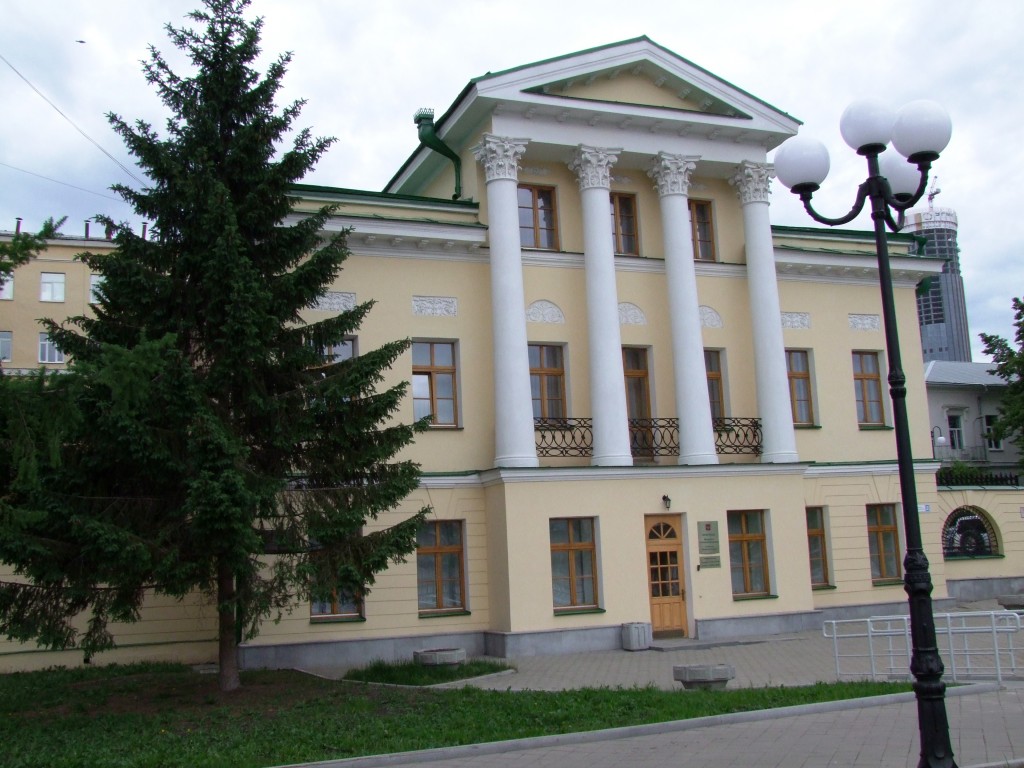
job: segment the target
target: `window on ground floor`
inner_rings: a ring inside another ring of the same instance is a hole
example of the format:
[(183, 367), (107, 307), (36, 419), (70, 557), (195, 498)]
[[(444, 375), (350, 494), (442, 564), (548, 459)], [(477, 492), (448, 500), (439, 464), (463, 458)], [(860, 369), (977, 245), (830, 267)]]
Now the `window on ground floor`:
[(764, 510), (743, 510), (727, 512), (732, 589), (734, 596), (752, 596), (769, 594), (769, 574)]
[(418, 531), (417, 542), (418, 605), (420, 614), (465, 610), (464, 546), (463, 521), (445, 521), (435, 520), (423, 523)]
[(594, 518), (556, 518), (549, 521), (551, 556), (553, 603), (555, 610), (579, 608), (596, 608), (598, 604), (598, 584), (596, 564), (595, 523)]
[(974, 506), (962, 506), (953, 511), (947, 518), (942, 529), (943, 558), (966, 558), (990, 556), (1001, 554), (995, 528), (984, 511)]
[(889, 581), (901, 578), (899, 535), (897, 526), (896, 509), (895, 504), (876, 504), (867, 506), (867, 518), (872, 580), (877, 581)]
[(830, 584), (829, 564), (827, 554), (825, 522), (825, 511), (823, 507), (806, 507), (806, 519), (811, 581), (812, 586), (826, 586)]

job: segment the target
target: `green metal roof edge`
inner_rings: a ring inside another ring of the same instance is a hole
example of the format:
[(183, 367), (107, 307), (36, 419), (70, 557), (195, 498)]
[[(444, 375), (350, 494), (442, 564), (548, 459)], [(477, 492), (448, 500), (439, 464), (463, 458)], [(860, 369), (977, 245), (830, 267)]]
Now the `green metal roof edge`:
[[(772, 233), (781, 236), (788, 234), (796, 235), (825, 236), (833, 236), (845, 239), (861, 239), (874, 241), (874, 231), (841, 228), (829, 229), (818, 227), (805, 227), (771, 224)], [(911, 233), (899, 232), (901, 233), (887, 233), (888, 239), (898, 241), (913, 241), (917, 239), (915, 235)]]
[[(471, 79), (444, 113), (435, 120), (435, 127), (439, 129), (447, 121), (470, 92), (480, 82), (529, 68), (542, 65), (572, 57), (639, 42), (646, 42), (705, 74), (717, 81), (767, 107), (778, 114), (794, 121), (799, 125), (804, 125), (802, 121), (752, 94), (654, 41), (644, 34), (637, 37), (597, 46), (521, 65), (493, 73), (489, 72)], [(387, 183), (385, 189), (389, 188), (404, 172), (413, 161), (423, 144), (419, 144)]]
[(472, 200), (453, 200), (445, 198), (437, 198), (379, 191), (361, 190), (328, 186), (304, 184), (291, 184), (288, 193), (317, 193), (342, 196), (364, 197), (384, 200), (405, 201), (432, 204), (452, 205), (474, 210), (479, 210), (479, 203)]

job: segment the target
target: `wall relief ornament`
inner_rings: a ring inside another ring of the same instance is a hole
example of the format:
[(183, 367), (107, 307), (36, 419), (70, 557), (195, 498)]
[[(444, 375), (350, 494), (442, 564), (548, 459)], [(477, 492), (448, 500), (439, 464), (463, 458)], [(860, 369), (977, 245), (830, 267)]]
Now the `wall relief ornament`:
[(526, 311), (526, 320), (529, 322), (551, 324), (565, 324), (565, 316), (561, 309), (554, 303), (546, 300), (538, 300), (529, 305)]
[(720, 314), (710, 306), (701, 305), (699, 308), (701, 322), (701, 326), (705, 328), (724, 328), (724, 323)]
[(472, 150), (476, 159), (484, 166), (486, 182), (503, 179), (518, 181), (518, 162), (525, 152), (528, 139), (501, 137), (491, 134), (484, 134), (481, 144), (475, 146)]
[(341, 313), (353, 309), (356, 304), (356, 294), (352, 292), (327, 292), (319, 298), (313, 309), (320, 311)]
[(646, 316), (642, 309), (636, 305), (628, 302), (621, 302), (618, 306), (620, 325), (636, 325), (643, 326), (647, 324)]
[(412, 311), (415, 316), (432, 317), (457, 317), (458, 303), (456, 297), (412, 296)]
[(853, 330), (870, 331), (875, 331), (880, 330), (881, 326), (880, 321), (880, 316), (875, 314), (854, 314), (850, 313), (848, 317), (849, 328)]
[(673, 195), (688, 195), (691, 175), (700, 157), (699, 155), (688, 156), (659, 152), (652, 162), (647, 172), (648, 176), (655, 180), (655, 188), (660, 196)]
[(576, 173), (580, 191), (595, 188), (610, 189), (611, 171), (622, 149), (614, 149), (591, 147), (580, 144), (569, 164), (569, 168)]
[(811, 318), (810, 313), (802, 312), (781, 312), (782, 327), (786, 329), (811, 329)]
[(735, 174), (729, 179), (729, 183), (736, 187), (738, 196), (742, 204), (757, 202), (769, 202), (771, 192), (770, 185), (771, 179), (774, 175), (774, 169), (772, 165), (744, 161), (738, 166)]

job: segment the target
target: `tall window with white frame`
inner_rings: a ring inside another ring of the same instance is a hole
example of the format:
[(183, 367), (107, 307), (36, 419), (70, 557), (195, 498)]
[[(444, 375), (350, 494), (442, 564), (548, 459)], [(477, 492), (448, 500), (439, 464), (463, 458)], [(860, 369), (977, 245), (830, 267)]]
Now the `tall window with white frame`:
[(694, 257), (696, 261), (714, 262), (716, 257), (712, 215), (712, 205), (710, 201), (690, 200), (689, 201)]
[(879, 426), (884, 424), (884, 416), (882, 404), (882, 393), (881, 376), (878, 353), (871, 351), (853, 351), (852, 356), (858, 424), (862, 426)]
[(529, 344), (528, 348), (533, 408), (533, 418), (538, 419), (564, 419), (567, 415), (565, 388), (564, 353), (562, 346), (547, 344)]
[(725, 417), (725, 406), (723, 376), (722, 353), (718, 350), (705, 350), (704, 354), (709, 398), (712, 418), (720, 419)]
[(766, 531), (764, 510), (727, 511), (730, 563), (733, 595), (737, 597), (767, 596), (770, 590)]
[(66, 362), (64, 354), (52, 340), (47, 333), (39, 333), (39, 346), (38, 363), (58, 364)]
[(462, 521), (432, 520), (422, 524), (418, 532), (417, 542), (418, 606), (421, 615), (465, 610), (464, 538)]
[(8, 275), (0, 285), (0, 300), (14, 300), (14, 284), (15, 280), (14, 275)]
[(90, 274), (90, 281), (89, 304), (95, 304), (99, 303), (99, 293), (104, 281), (104, 276), (97, 274)]
[(610, 195), (610, 203), (613, 233), (616, 254), (639, 255), (637, 217), (637, 204), (635, 195), (613, 191)]
[(65, 273), (55, 273), (43, 272), (40, 276), (40, 295), (39, 300), (42, 302), (65, 302)]
[(595, 522), (593, 518), (553, 518), (549, 522), (552, 579), (553, 605), (556, 612), (577, 609), (596, 608), (598, 604), (598, 587), (595, 534)]
[(877, 583), (899, 580), (901, 576), (899, 536), (896, 515), (896, 508), (894, 504), (875, 504), (867, 506), (867, 522), (872, 580)]
[(519, 228), (522, 247), (554, 250), (558, 249), (558, 237), (555, 196), (555, 188), (525, 184), (518, 187)]
[(985, 436), (986, 446), (988, 450), (995, 451), (1004, 451), (1003, 440), (994, 437), (993, 431), (998, 419), (998, 415), (988, 414), (983, 417), (984, 421)]
[(419, 341), (412, 344), (413, 369), (412, 374), (412, 384), (414, 415), (416, 421), (430, 415), (432, 426), (443, 427), (457, 427), (457, 395), (455, 342), (433, 342)]
[(12, 358), (13, 336), (13, 331), (0, 331), (0, 361), (5, 362), (10, 362)]
[(805, 350), (786, 350), (786, 357), (792, 413), (794, 424), (800, 426), (809, 426), (815, 424), (815, 415), (813, 403), (809, 353)]
[(822, 506), (806, 507), (806, 519), (811, 583), (812, 587), (826, 587), (830, 585), (830, 580), (825, 523), (825, 511)]

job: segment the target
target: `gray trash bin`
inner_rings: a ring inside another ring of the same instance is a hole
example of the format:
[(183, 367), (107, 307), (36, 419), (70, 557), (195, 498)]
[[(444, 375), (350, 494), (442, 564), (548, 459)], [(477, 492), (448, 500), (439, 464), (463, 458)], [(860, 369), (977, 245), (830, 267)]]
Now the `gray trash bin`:
[(649, 649), (652, 643), (652, 625), (648, 622), (631, 622), (622, 625), (622, 646), (624, 650), (635, 651)]

